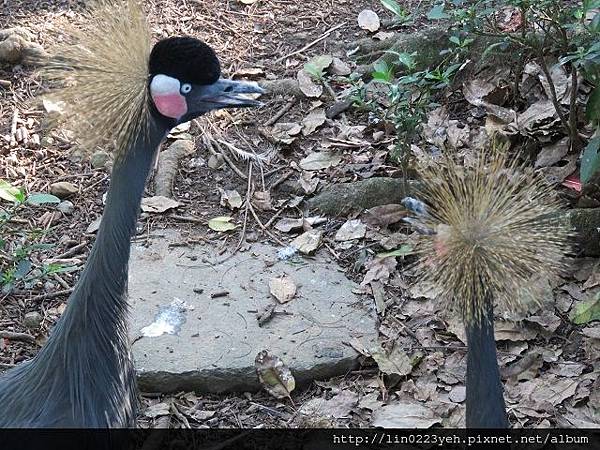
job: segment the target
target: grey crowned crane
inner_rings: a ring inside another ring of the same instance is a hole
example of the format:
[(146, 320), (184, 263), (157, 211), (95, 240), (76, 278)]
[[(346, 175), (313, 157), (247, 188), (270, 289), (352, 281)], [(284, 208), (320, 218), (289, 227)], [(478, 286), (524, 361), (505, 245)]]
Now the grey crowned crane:
[(538, 174), (500, 153), (484, 152), (471, 168), (458, 165), (448, 155), (422, 171), (421, 178), (423, 184), (422, 201), (410, 198), (404, 199), (403, 204), (417, 215), (410, 222), (418, 221), (418, 229), (424, 230), (419, 268), (424, 280), (437, 287), (448, 307), (461, 314), (464, 321), (467, 341), (466, 405), (466, 426), (470, 428), (505, 428), (509, 426), (499, 369), (494, 334), (494, 306), (506, 311), (523, 309), (522, 299), (535, 299), (535, 293), (530, 289), (532, 279), (539, 275), (554, 275), (564, 268), (565, 255), (569, 252), (570, 230), (560, 219), (560, 205), (550, 186)]
[(0, 427), (134, 427), (136, 418), (137, 394), (127, 330), (127, 286), (130, 239), (134, 232), (147, 177), (159, 145), (173, 127), (216, 109), (258, 106), (259, 102), (248, 98), (243, 94), (260, 93), (261, 89), (253, 84), (222, 79), (219, 61), (210, 46), (192, 37), (176, 37), (164, 39), (152, 46), (146, 18), (139, 4), (133, 0), (102, 1), (91, 14), (85, 30), (72, 29), (65, 43), (47, 63), (45, 71), (51, 79), (62, 84), (55, 95), (68, 105), (67, 118), (83, 144), (91, 149), (100, 144), (115, 145), (116, 156), (101, 225), (86, 265), (68, 301), (68, 306), (43, 347), (35, 357), (0, 375)]

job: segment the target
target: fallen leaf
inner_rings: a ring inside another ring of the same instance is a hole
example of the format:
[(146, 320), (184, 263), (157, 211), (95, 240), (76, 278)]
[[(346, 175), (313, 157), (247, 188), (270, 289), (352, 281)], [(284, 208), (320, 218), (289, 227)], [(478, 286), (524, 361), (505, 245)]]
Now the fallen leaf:
[(302, 125), (295, 123), (286, 123), (284, 122), (275, 124), (268, 133), (271, 139), (276, 143), (282, 143), (288, 145), (295, 141), (296, 137), (300, 134), (302, 130)]
[(269, 285), (270, 293), (276, 298), (279, 303), (286, 303), (293, 299), (295, 295), (297, 290), (296, 285), (294, 281), (290, 276), (285, 275), (280, 277), (272, 278), (269, 281)]
[(377, 280), (381, 281), (385, 283), (389, 278), (391, 271), (395, 270), (397, 262), (395, 257), (385, 257), (383, 258), (375, 258), (366, 264), (367, 272), (362, 282), (361, 281), (361, 286), (365, 286), (371, 282)]
[(333, 60), (332, 56), (328, 55), (319, 55), (312, 58), (304, 65), (303, 70), (318, 79), (323, 77), (325, 70), (332, 64)]
[(224, 190), (219, 188), (221, 195), (220, 203), (222, 206), (226, 206), (232, 209), (239, 209), (242, 205), (243, 201), (241, 196), (237, 190)]
[(163, 402), (149, 406), (144, 412), (144, 416), (151, 418), (155, 418), (161, 416), (170, 415), (170, 404)]
[(315, 230), (310, 230), (297, 237), (292, 241), (290, 245), (295, 248), (299, 251), (304, 254), (308, 254), (312, 253), (317, 249), (320, 244), (323, 232)]
[(302, 134), (306, 136), (312, 133), (319, 127), (324, 124), (326, 119), (325, 110), (322, 108), (318, 108), (309, 112), (309, 114), (303, 119), (302, 124), (303, 125)]
[(414, 248), (412, 245), (408, 244), (403, 244), (398, 248), (394, 250), (388, 252), (378, 253), (376, 257), (383, 258), (391, 257), (406, 256), (414, 253)]
[(389, 428), (429, 428), (435, 424), (440, 423), (442, 419), (431, 409), (420, 403), (401, 401), (383, 407), (374, 411), (371, 424), (376, 427)]
[(457, 403), (462, 403), (466, 398), (466, 386), (457, 385), (452, 388), (452, 389), (449, 394), (448, 397), (452, 402)]
[(388, 204), (384, 205), (376, 206), (369, 209), (365, 212), (365, 216), (368, 217), (368, 223), (385, 227), (398, 222), (408, 215), (407, 209), (402, 204)]
[(589, 300), (577, 303), (575, 307), (570, 311), (569, 317), (572, 322), (578, 325), (588, 323), (595, 320), (600, 320), (600, 292), (595, 297)]
[(327, 401), (322, 398), (314, 398), (303, 404), (299, 411), (302, 414), (312, 416), (330, 416), (338, 419), (349, 417), (353, 409), (358, 404), (358, 395), (350, 390), (344, 390)]
[(319, 170), (331, 167), (336, 166), (341, 162), (341, 155), (326, 151), (320, 152), (314, 152), (310, 154), (306, 157), (299, 161), (299, 165), (303, 170), (307, 170), (311, 171), (315, 170)]
[(375, 32), (379, 29), (381, 24), (378, 15), (374, 11), (367, 9), (360, 11), (357, 19), (359, 27), (367, 30), (371, 32)]
[(376, 351), (370, 351), (372, 357), (376, 362), (380, 371), (386, 374), (396, 374), (402, 376), (409, 375), (412, 371), (413, 366), (410, 357), (399, 347), (396, 345), (388, 356), (382, 348)]
[(335, 75), (342, 76), (346, 76), (351, 74), (352, 70), (350, 66), (346, 63), (337, 57), (333, 57), (332, 63), (330, 67), (330, 72)]
[(219, 232), (223, 232), (230, 231), (238, 227), (232, 223), (231, 224), (232, 217), (226, 216), (219, 216), (209, 220), (208, 224), (209, 228), (215, 231)]
[(91, 222), (88, 226), (86, 230), (86, 233), (90, 234), (95, 233), (99, 229), (101, 222), (102, 217), (101, 216)]
[(358, 219), (353, 219), (345, 222), (336, 233), (334, 240), (338, 241), (345, 241), (359, 239), (365, 237), (366, 233), (366, 225)]
[(313, 98), (317, 98), (321, 96), (323, 92), (323, 86), (314, 82), (310, 74), (303, 69), (297, 72), (297, 77), (299, 88), (306, 97)]
[(306, 194), (310, 194), (315, 191), (320, 181), (320, 180), (313, 172), (303, 170), (301, 175), (298, 180), (300, 185)]
[(563, 159), (567, 154), (569, 150), (569, 137), (564, 137), (564, 138), (550, 145), (543, 147), (539, 153), (535, 163), (535, 168), (542, 167), (547, 167), (557, 163)]
[(252, 198), (252, 204), (260, 210), (264, 211), (268, 211), (273, 209), (270, 192), (268, 191), (254, 191)]
[(181, 204), (177, 201), (167, 197), (161, 196), (154, 196), (152, 197), (147, 197), (142, 199), (141, 204), (141, 211), (149, 213), (162, 213), (175, 208), (179, 207)]
[(287, 233), (294, 230), (302, 228), (303, 224), (303, 218), (296, 219), (288, 218), (283, 218), (275, 224), (274, 228), (282, 232)]
[(263, 350), (257, 354), (255, 361), (255, 366), (257, 373), (260, 382), (267, 392), (276, 398), (290, 398), (290, 393), (295, 389), (295, 380), (290, 370), (279, 357), (271, 354), (266, 350)]

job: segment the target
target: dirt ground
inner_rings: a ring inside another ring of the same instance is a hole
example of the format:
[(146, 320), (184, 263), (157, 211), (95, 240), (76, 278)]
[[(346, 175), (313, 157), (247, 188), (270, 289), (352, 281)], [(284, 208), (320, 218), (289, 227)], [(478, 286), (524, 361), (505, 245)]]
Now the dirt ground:
[[(384, 157), (392, 137), (376, 141), (372, 131), (352, 127), (368, 127), (370, 118), (364, 112), (352, 110), (287, 146), (268, 138), (264, 124), (301, 122), (311, 110), (335, 103), (326, 93), (320, 100), (284, 95), (270, 96), (260, 109), (219, 113), (193, 123), (187, 132), (193, 136), (196, 152), (181, 161), (172, 194), (182, 205), (163, 214), (142, 213), (138, 237), (170, 224), (184, 230), (191, 241), (204, 240), (221, 242), (224, 253), (267, 239), (285, 246), (294, 236), (274, 228), (277, 219), (303, 217), (303, 205), (289, 206), (298, 195), (308, 199), (316, 189), (301, 189), (299, 161), (327, 142), (341, 142), (341, 164), (318, 171), (316, 191), (329, 184), (371, 177), (397, 175), (398, 169)], [(411, 291), (410, 259), (399, 258), (375, 295), (382, 296), (386, 307), (380, 313), (380, 339), (389, 359), (398, 350), (417, 363), (409, 373), (385, 373), (367, 353), (361, 357), (363, 367), (338, 379), (316, 382), (304, 390), (292, 392), (291, 400), (276, 400), (265, 392), (217, 396), (185, 392), (172, 396), (144, 393), (140, 427), (230, 427), (373, 426), (407, 403), (418, 403), (415, 426), (464, 426), (464, 394), (465, 348), (459, 320), (444, 316), (432, 295)], [(25, 207), (9, 225), (11, 242), (50, 244), (31, 250), (30, 259), (40, 267), (49, 260), (71, 269), (41, 277), (28, 285), (20, 283), (0, 297), (0, 331), (24, 333), (27, 337), (0, 340), (0, 369), (9, 368), (35, 354), (60, 315), (95, 238), (88, 228), (102, 213), (102, 197), (109, 185), (110, 167), (93, 168), (89, 157), (81, 157), (72, 138), (62, 130), (48, 131), (45, 111), (36, 96), (44, 91), (38, 75), (28, 66), (0, 67), (0, 104), (0, 178), (28, 192), (48, 192), (50, 184), (67, 181), (78, 189), (69, 199), (74, 206), (67, 214), (50, 207)], [(350, 0), (309, 1), (265, 0), (146, 0), (154, 38), (182, 34), (200, 37), (217, 50), (225, 75), (267, 80), (294, 78), (307, 59), (324, 54), (336, 56), (353, 67), (348, 44), (369, 34), (356, 24), (359, 12), (368, 7), (385, 19), (391, 16), (378, 1)], [(520, 325), (504, 320), (499, 327), (502, 337), (499, 348), (511, 423), (518, 427), (599, 425), (599, 326), (576, 327), (567, 319), (571, 305), (593, 294), (600, 281), (593, 281), (597, 260), (578, 257), (568, 278), (553, 282), (548, 294), (557, 302), (550, 317), (540, 312), (531, 315)], [(34, 41), (48, 48), (60, 35), (61, 23), (81, 20), (86, 1), (4, 1), (0, 6), (0, 29), (22, 25), (34, 34)], [(333, 238), (340, 226), (350, 217), (332, 217), (323, 227), (325, 248), (347, 269), (348, 276), (360, 282), (383, 239), (395, 239), (400, 245), (414, 238), (407, 226), (371, 227), (365, 238), (343, 247)], [(250, 190), (270, 193), (268, 205), (261, 209), (255, 201), (254, 215), (221, 204), (222, 191), (235, 190), (244, 197)], [(206, 226), (209, 218), (229, 215), (239, 228), (230, 233), (218, 233)], [(16, 126), (39, 138), (11, 144), (11, 132)], [(348, 83), (334, 78), (329, 86), (337, 96), (348, 88)], [(28, 328), (26, 314), (38, 312), (42, 317), (37, 326)], [(247, 161), (226, 150), (229, 144), (251, 155)], [(317, 407), (329, 410), (331, 414), (308, 414)], [(202, 133), (211, 133), (211, 152)], [(150, 179), (146, 195), (153, 195), (154, 184)], [(224, 162), (214, 155), (218, 152), (229, 156)], [(258, 164), (254, 155), (263, 155), (266, 162)], [(10, 264), (4, 251), (1, 265)]]

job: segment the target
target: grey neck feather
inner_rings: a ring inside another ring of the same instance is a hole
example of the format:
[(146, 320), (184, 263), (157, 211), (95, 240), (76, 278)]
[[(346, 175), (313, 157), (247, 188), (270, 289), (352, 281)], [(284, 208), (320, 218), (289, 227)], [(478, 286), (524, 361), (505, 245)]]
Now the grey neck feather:
[(107, 200), (98, 234), (84, 270), (69, 300), (66, 310), (44, 346), (33, 360), (22, 364), (0, 376), (0, 426), (33, 427), (121, 427), (134, 425), (137, 398), (135, 390), (135, 378), (129, 350), (127, 327), (127, 303), (126, 294), (131, 237), (134, 233), (145, 184), (156, 150), (167, 131), (167, 126), (151, 121), (148, 134), (139, 136), (130, 148), (125, 150), (114, 166)]

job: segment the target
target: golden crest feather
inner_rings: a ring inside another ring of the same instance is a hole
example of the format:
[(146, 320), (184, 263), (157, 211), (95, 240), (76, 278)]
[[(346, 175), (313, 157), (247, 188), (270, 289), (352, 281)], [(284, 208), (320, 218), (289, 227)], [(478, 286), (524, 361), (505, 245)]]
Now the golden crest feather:
[(66, 128), (74, 132), (82, 147), (89, 152), (93, 151), (99, 146), (115, 147), (117, 153), (126, 150), (134, 137), (146, 131), (149, 117), (148, 88), (148, 64), (151, 47), (150, 32), (146, 16), (139, 2), (135, 0), (99, 0), (87, 16), (85, 26), (81, 28), (71, 25), (66, 28), (63, 41), (51, 50), (51, 56), (42, 67), (42, 74), (54, 85), (50, 97), (65, 104), (65, 111), (60, 120)]
[(447, 157), (421, 172), (424, 189), (421, 197), (429, 206), (428, 215), (423, 222), (428, 228), (436, 230), (436, 234), (424, 238), (419, 265), (423, 278), (441, 291), (442, 297), (450, 302), (449, 306), (460, 311), (467, 322), (481, 320), (484, 313), (484, 302), (491, 297), (501, 309), (512, 311), (523, 309), (523, 296), (535, 301), (537, 297), (532, 287), (532, 279), (539, 275), (553, 275), (563, 271), (566, 255), (570, 250), (571, 231), (561, 218), (561, 205), (551, 187), (539, 174), (500, 153), (483, 153), (471, 168), (462, 167)]

